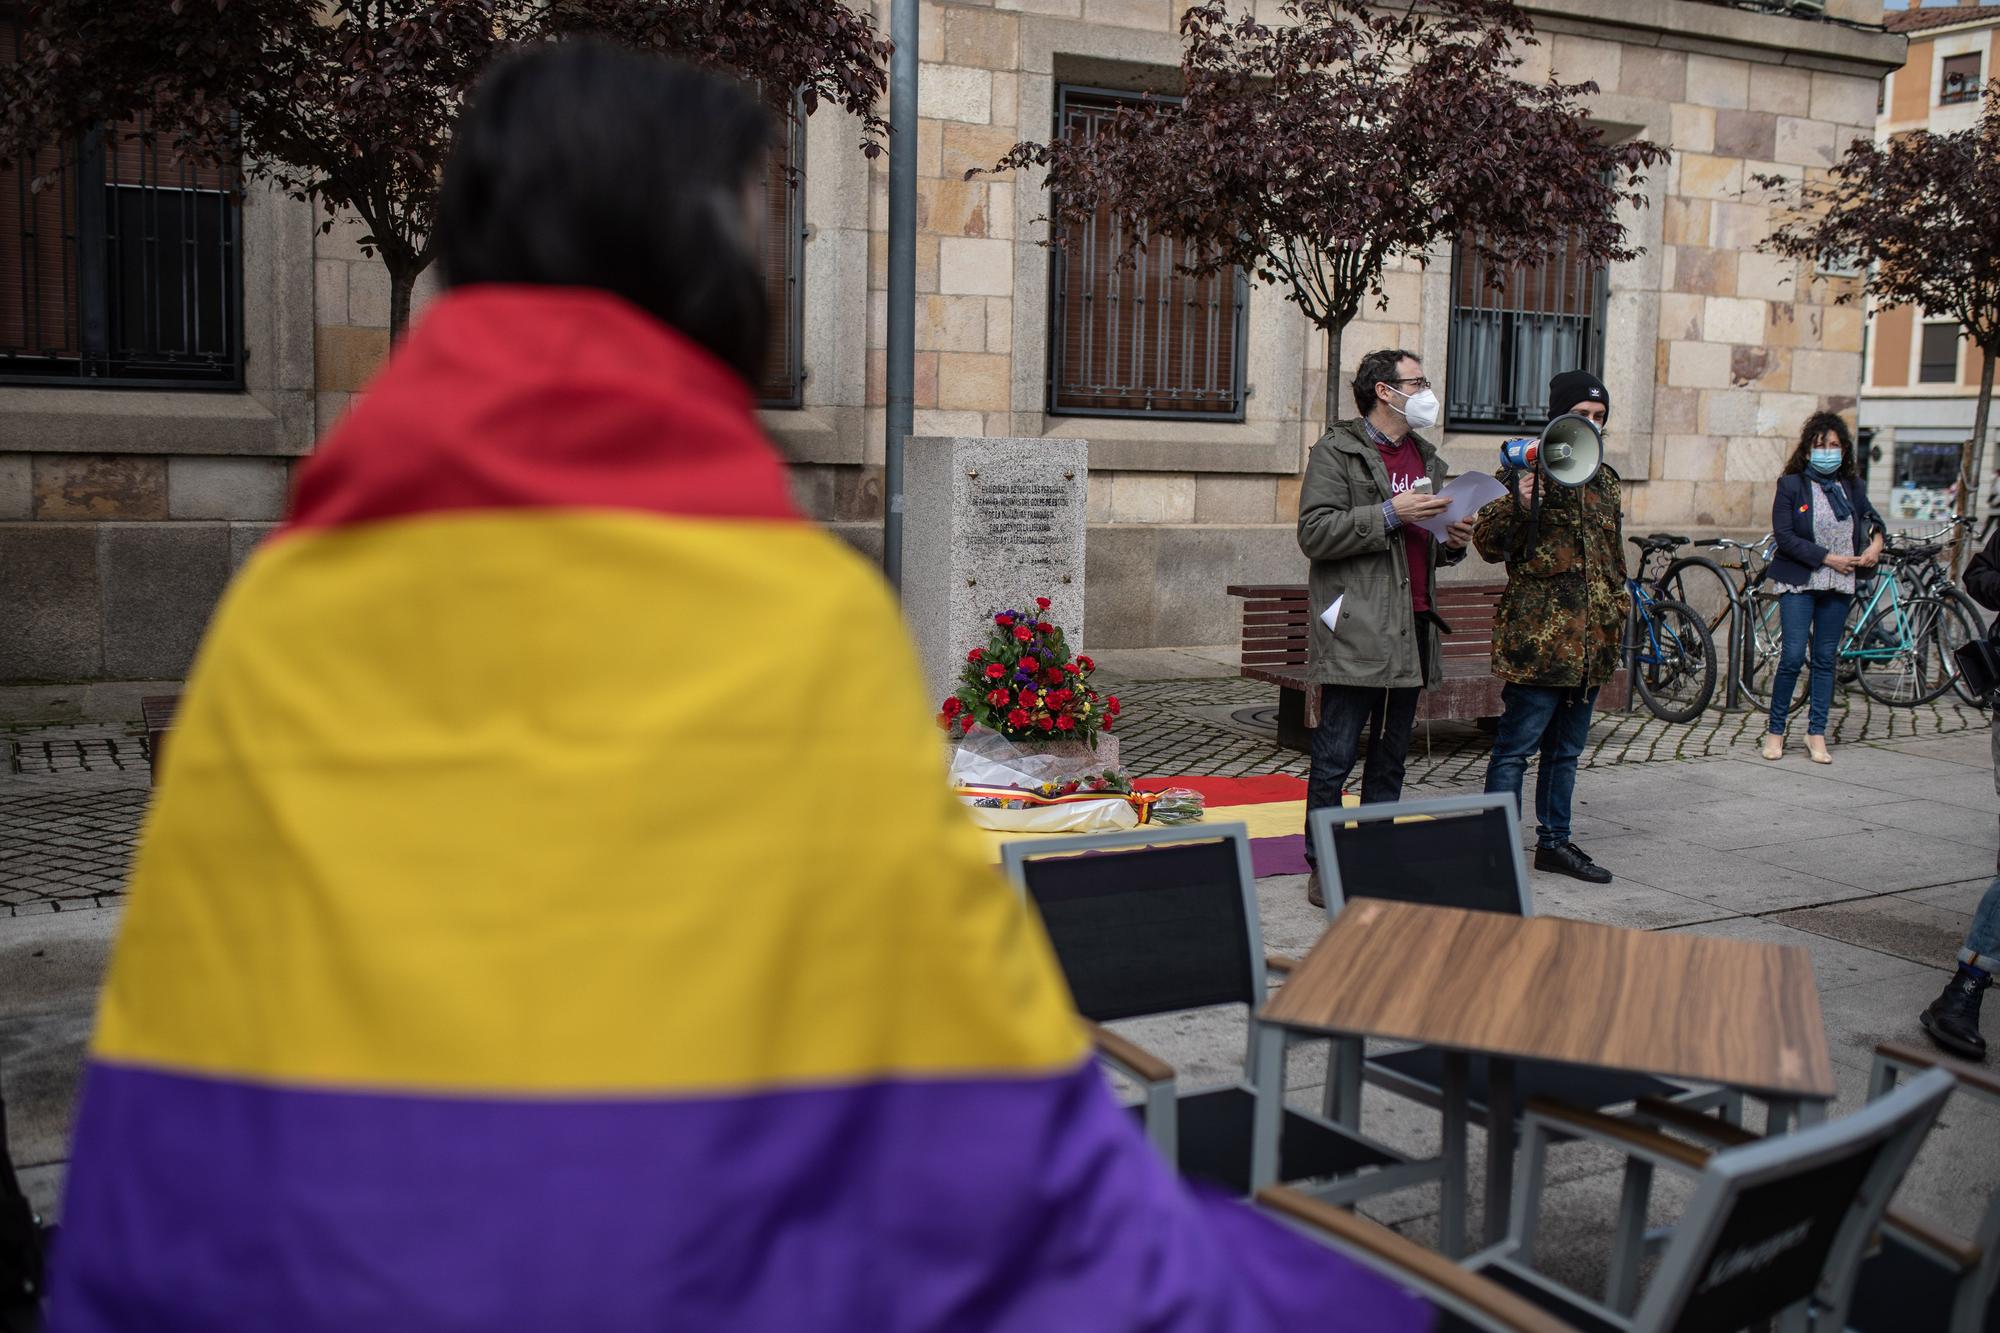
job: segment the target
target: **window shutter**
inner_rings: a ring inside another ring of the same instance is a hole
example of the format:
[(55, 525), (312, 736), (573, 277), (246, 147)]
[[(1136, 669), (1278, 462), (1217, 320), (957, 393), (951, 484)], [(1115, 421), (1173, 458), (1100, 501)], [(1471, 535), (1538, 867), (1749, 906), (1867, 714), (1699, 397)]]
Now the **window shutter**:
[[(1056, 288), (1052, 302), (1052, 412), (1114, 415), (1231, 416), (1241, 412), (1239, 361), (1241, 276), (1237, 269), (1194, 279), (1175, 271), (1188, 258), (1184, 241), (1155, 236), (1129, 267), (1117, 268), (1116, 258), (1139, 224), (1106, 204), (1087, 223), (1066, 230), (1067, 246), (1053, 265)], [(1127, 98), (1063, 89), (1058, 126), (1064, 136), (1092, 136)]]
[[(52, 146), (0, 172), (0, 357), (74, 357), (78, 355), (75, 255), (75, 185), (72, 155)], [(19, 28), (15, 19), (0, 14), (0, 63), (13, 64), (18, 58)], [(33, 181), (45, 175), (53, 176), (37, 191), (32, 188)]]
[(790, 407), (799, 406), (801, 389), (802, 245), (801, 241), (803, 176), (801, 109), (795, 104), (773, 109), (783, 120), (783, 150), (772, 152), (764, 184), (765, 215), (759, 255), (770, 313), (770, 336), (765, 368), (755, 388), (761, 406)]

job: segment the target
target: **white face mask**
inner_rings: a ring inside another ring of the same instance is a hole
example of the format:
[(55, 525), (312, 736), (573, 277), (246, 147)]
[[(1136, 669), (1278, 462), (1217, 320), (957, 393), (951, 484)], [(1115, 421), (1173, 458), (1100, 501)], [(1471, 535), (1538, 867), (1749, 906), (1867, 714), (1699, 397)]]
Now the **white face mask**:
[[(1402, 395), (1405, 400), (1401, 410), (1411, 428), (1421, 430), (1435, 425), (1439, 419), (1439, 403), (1433, 391), (1427, 388), (1412, 395)], [(1391, 392), (1401, 393), (1393, 388)]]

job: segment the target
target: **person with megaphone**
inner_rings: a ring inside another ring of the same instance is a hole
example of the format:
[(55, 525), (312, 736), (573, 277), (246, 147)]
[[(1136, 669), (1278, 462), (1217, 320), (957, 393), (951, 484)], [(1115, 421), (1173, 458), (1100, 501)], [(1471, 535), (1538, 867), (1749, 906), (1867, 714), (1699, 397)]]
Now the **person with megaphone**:
[(1479, 511), (1473, 541), (1483, 559), (1507, 564), (1508, 582), (1495, 613), (1492, 668), (1503, 684), (1503, 708), (1485, 781), (1485, 792), (1512, 792), (1519, 804), (1528, 760), (1538, 755), (1535, 868), (1602, 885), (1614, 878), (1571, 841), (1572, 802), (1577, 769), (1598, 691), (1617, 671), (1629, 605), (1621, 543), (1621, 495), (1618, 475), (1603, 459), (1602, 432), (1610, 411), (1610, 396), (1600, 379), (1584, 370), (1555, 374), (1549, 385), (1550, 422), (1539, 439), (1506, 442), (1499, 479), (1510, 493)]

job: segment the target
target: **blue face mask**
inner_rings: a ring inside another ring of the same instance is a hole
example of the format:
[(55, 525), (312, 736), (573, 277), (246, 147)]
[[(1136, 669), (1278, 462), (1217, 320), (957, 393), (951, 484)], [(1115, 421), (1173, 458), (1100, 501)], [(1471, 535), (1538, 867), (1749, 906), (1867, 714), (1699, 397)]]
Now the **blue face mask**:
[(1843, 450), (1837, 448), (1813, 448), (1809, 454), (1809, 462), (1814, 471), (1823, 476), (1833, 476), (1839, 471), (1843, 460)]

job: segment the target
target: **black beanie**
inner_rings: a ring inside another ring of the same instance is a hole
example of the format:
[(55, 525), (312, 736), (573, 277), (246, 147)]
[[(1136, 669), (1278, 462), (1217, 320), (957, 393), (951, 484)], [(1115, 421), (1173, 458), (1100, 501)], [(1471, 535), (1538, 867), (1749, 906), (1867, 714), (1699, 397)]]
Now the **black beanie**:
[(1587, 371), (1579, 369), (1560, 373), (1552, 377), (1549, 386), (1549, 416), (1553, 418), (1569, 412), (1580, 403), (1590, 400), (1604, 405), (1608, 419), (1611, 404), (1608, 392), (1599, 378)]

